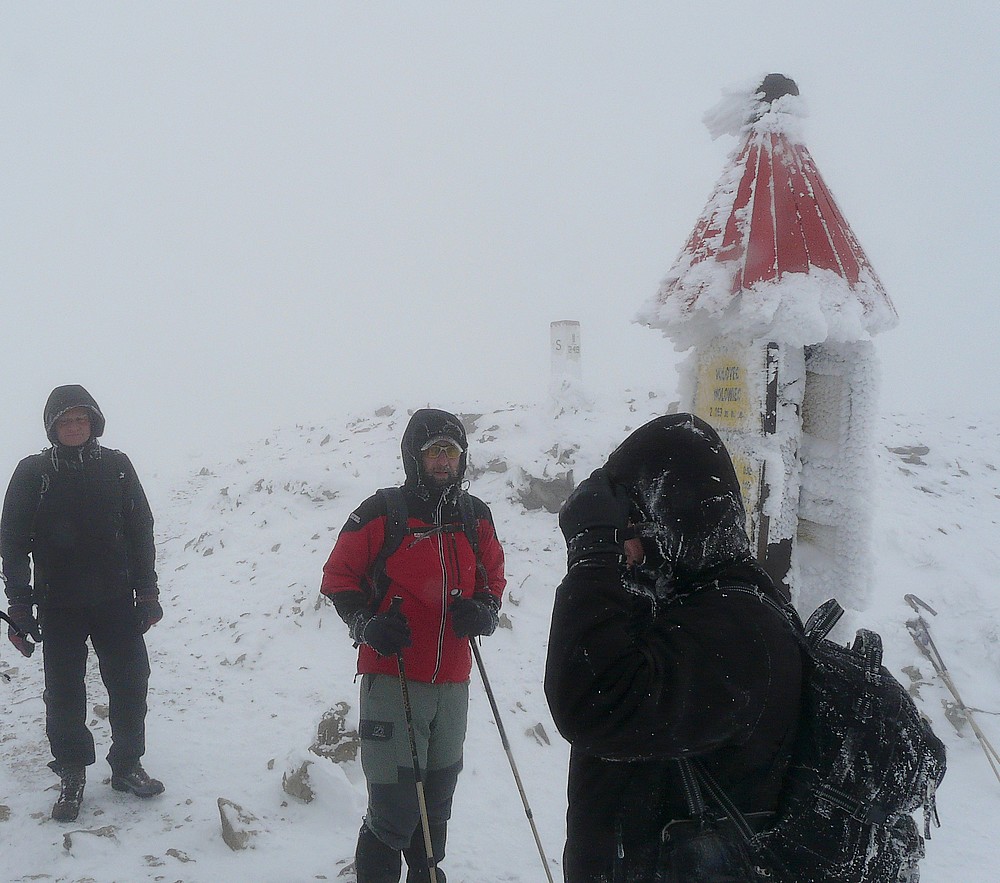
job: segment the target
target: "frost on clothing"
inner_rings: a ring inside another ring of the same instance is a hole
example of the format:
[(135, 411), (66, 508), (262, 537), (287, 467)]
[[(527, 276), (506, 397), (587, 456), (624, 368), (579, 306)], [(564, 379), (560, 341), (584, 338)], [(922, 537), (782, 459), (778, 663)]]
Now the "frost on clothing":
[[(736, 475), (726, 450), (712, 427), (690, 414), (659, 417), (637, 430), (610, 456), (604, 471), (631, 498), (636, 510), (633, 520), (643, 520), (644, 566), (628, 572), (615, 556), (570, 569), (557, 591), (546, 662), (545, 691), (555, 723), (572, 746), (569, 781), (568, 835), (565, 858), (568, 878), (574, 881), (651, 880), (662, 826), (671, 820), (689, 817), (673, 758), (699, 756), (743, 812), (773, 811), (794, 736), (801, 686), (801, 656), (796, 640), (778, 612), (760, 598), (761, 593), (785, 601), (750, 557)], [(726, 592), (719, 584), (734, 584), (751, 591)]]

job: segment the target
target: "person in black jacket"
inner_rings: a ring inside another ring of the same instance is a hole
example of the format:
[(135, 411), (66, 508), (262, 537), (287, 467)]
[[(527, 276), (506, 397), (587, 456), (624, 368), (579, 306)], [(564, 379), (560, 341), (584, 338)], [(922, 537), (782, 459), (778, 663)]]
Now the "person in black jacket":
[(691, 881), (735, 881), (748, 879), (722, 855), (696, 855), (693, 867), (680, 868), (684, 839), (696, 830), (678, 758), (699, 758), (733, 801), (757, 825), (776, 807), (797, 724), (802, 675), (800, 649), (783, 616), (762, 598), (769, 595), (779, 606), (787, 602), (751, 557), (739, 484), (730, 457), (715, 430), (690, 413), (659, 417), (634, 432), (568, 499), (559, 516), (568, 547), (568, 572), (556, 593), (545, 674), (545, 691), (557, 728), (571, 744), (564, 872), (567, 883), (607, 883), (684, 879)]
[(0, 553), (10, 618), (22, 634), (10, 628), (7, 636), (23, 656), (32, 656), (35, 642), (42, 641), (45, 684), (46, 731), (54, 760), (49, 765), (61, 778), (60, 796), (52, 810), (52, 818), (65, 822), (77, 819), (83, 794), (86, 766), (95, 763), (95, 741), (87, 726), (86, 666), (88, 637), (98, 657), (102, 679), (108, 691), (112, 743), (107, 758), (112, 771), (112, 788), (146, 798), (163, 792), (163, 784), (147, 775), (139, 760), (144, 755), (147, 686), (150, 668), (143, 634), (164, 615), (158, 600), (152, 513), (135, 471), (126, 454), (99, 445), (106, 419), (92, 396), (80, 385), (66, 385), (52, 390), (42, 416), (51, 447), (18, 463), (8, 488), (0, 521)]

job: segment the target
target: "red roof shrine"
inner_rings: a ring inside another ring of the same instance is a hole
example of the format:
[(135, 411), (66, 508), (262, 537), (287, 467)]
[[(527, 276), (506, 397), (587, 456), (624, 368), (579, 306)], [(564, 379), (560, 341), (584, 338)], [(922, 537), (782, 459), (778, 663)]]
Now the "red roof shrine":
[(794, 136), (786, 96), (798, 96), (796, 83), (778, 74), (768, 75), (755, 95), (754, 118), (744, 129), (745, 139), (731, 160), (683, 250), (657, 294), (661, 316), (647, 315), (644, 321), (665, 327), (697, 310), (717, 311), (738, 295), (782, 280), (793, 282), (790, 276), (828, 271), (841, 278), (861, 308), (861, 322), (869, 333), (893, 326), (897, 317), (893, 306), (861, 246), (836, 203), (805, 145)]

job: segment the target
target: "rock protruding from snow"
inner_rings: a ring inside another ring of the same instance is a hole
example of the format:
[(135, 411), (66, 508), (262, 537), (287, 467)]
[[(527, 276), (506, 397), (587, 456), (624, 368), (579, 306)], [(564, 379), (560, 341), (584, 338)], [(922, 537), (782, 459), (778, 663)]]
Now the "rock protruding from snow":
[(518, 493), (518, 500), (527, 510), (534, 510), (543, 509), (553, 514), (558, 512), (562, 504), (568, 497), (575, 487), (574, 471), (570, 469), (550, 477), (546, 476), (538, 477), (524, 473), (524, 482)]
[(309, 769), (313, 762), (307, 760), (301, 762), (296, 769), (290, 772), (286, 771), (282, 776), (282, 789), (291, 796), (305, 803), (311, 803), (315, 796), (309, 778)]
[(223, 840), (232, 850), (237, 851), (252, 847), (253, 839), (261, 833), (261, 822), (256, 816), (239, 805), (227, 799), (219, 797), (218, 804), (221, 820), (222, 834)]
[(335, 708), (324, 713), (317, 727), (317, 736), (315, 742), (309, 748), (310, 752), (338, 763), (356, 760), (360, 746), (360, 737), (356, 730), (347, 728), (346, 719), (351, 707), (348, 703), (342, 701), (337, 703)]

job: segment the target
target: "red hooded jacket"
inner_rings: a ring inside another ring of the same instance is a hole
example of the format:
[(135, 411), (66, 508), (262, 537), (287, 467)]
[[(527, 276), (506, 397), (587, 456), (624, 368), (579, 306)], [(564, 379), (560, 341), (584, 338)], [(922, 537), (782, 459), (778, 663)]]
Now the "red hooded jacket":
[[(409, 624), (413, 643), (403, 651), (408, 680), (436, 683), (468, 681), (471, 670), (469, 639), (455, 635), (448, 607), (457, 598), (489, 593), (499, 609), (505, 584), (503, 550), (496, 535), (490, 510), (484, 502), (472, 496), (482, 570), (477, 567), (476, 556), (463, 529), (458, 497), (461, 492), (458, 484), (442, 492), (429, 488), (422, 480), (418, 457), (424, 441), (445, 433), (466, 447), (465, 432), (457, 418), (445, 412), (426, 409), (415, 412), (403, 437), (403, 460), (408, 479), (403, 487), (409, 529), (398, 549), (386, 560), (385, 569), (389, 583), (376, 612), (386, 612), (395, 596), (403, 597), (402, 612)], [(376, 493), (351, 513), (324, 568), (321, 592), (332, 599), (344, 621), (370, 605), (369, 573), (385, 539), (387, 513), (385, 499)], [(359, 647), (358, 673), (398, 674), (395, 657), (383, 657), (366, 644)], [(464, 452), (459, 466), (459, 482), (467, 464)]]

